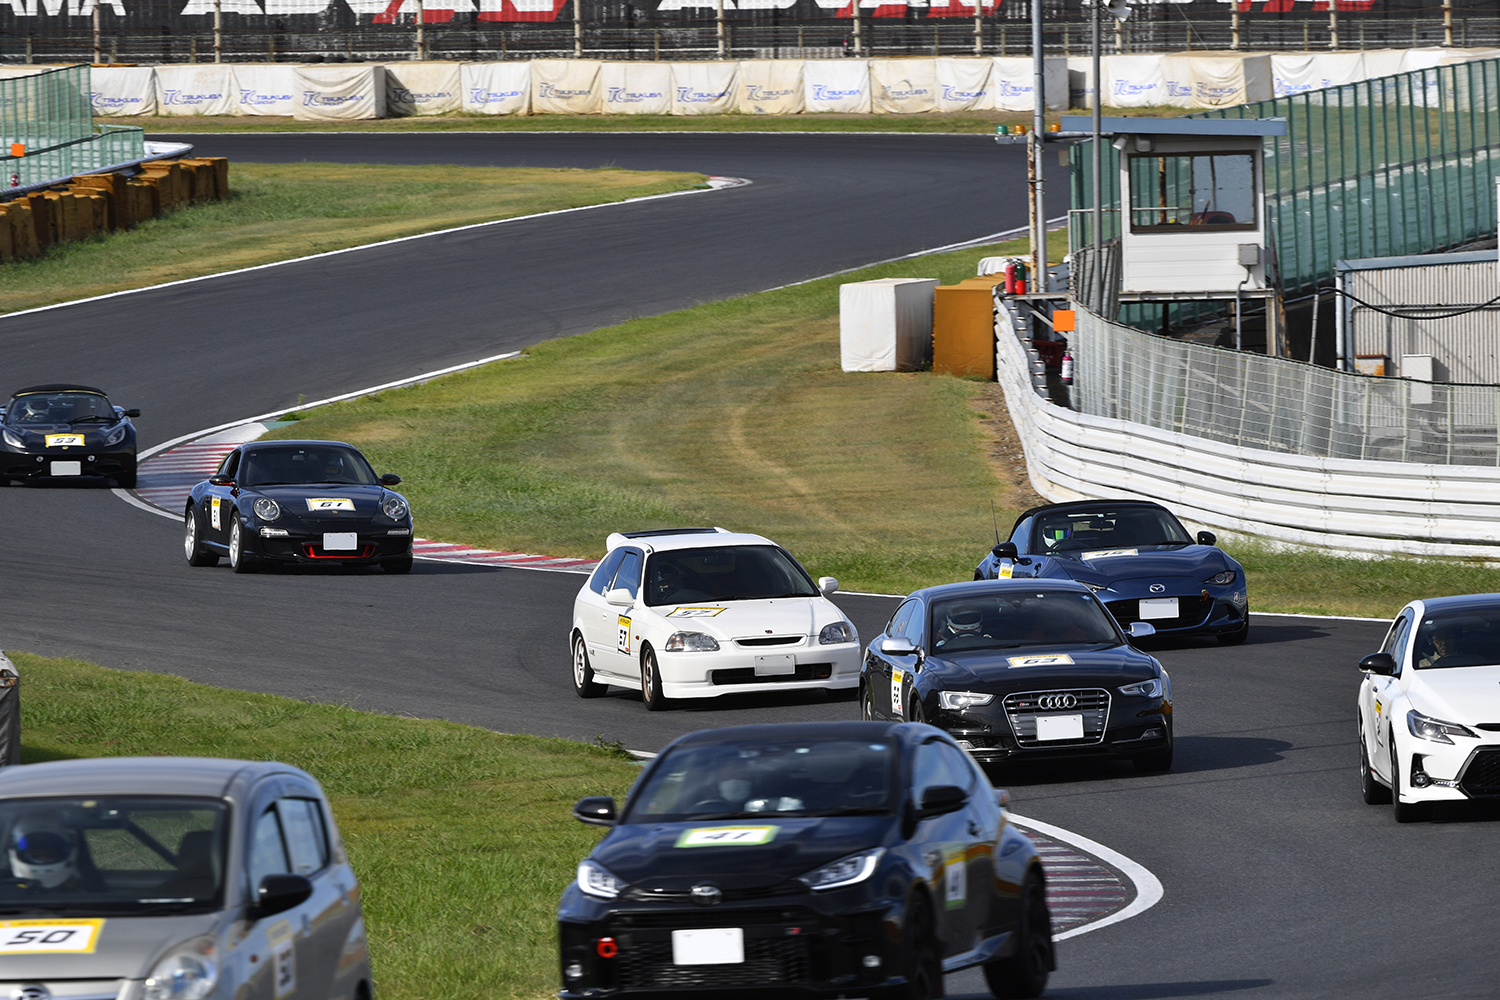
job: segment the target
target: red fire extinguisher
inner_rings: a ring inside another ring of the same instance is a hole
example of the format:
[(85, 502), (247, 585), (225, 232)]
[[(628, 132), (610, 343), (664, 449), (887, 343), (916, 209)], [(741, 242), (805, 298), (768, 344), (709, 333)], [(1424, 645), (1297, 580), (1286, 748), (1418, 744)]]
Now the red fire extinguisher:
[(1016, 264), (1013, 262), (1006, 265), (1004, 271), (1004, 290), (1007, 295), (1015, 293), (1016, 269)]
[(1065, 350), (1061, 362), (1061, 382), (1066, 385), (1072, 385), (1074, 378), (1074, 359), (1069, 351)]
[(1014, 294), (1021, 295), (1026, 295), (1028, 271), (1027, 266), (1023, 263), (1016, 264), (1016, 276)]

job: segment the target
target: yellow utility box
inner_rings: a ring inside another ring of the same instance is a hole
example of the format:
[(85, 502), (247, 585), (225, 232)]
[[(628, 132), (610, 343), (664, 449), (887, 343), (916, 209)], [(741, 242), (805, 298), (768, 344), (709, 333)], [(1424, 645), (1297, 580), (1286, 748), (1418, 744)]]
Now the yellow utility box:
[(938, 286), (934, 291), (933, 320), (933, 372), (963, 376), (972, 375), (992, 380), (996, 377), (993, 287), (1004, 282), (1003, 273), (967, 279), (954, 286)]

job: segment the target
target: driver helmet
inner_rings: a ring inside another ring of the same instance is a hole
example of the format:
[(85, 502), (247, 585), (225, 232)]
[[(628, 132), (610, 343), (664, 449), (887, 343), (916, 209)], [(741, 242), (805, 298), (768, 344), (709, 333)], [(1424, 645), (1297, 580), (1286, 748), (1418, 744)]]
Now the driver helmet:
[(61, 885), (77, 874), (78, 845), (78, 833), (54, 817), (46, 815), (34, 815), (20, 818), (13, 826), (6, 844), (12, 873), (17, 878), (32, 879), (49, 889)]
[(960, 605), (949, 610), (946, 614), (943, 626), (944, 631), (950, 636), (977, 635), (981, 634), (983, 619), (982, 611), (977, 607)]
[(343, 460), (338, 455), (330, 455), (324, 457), (322, 464), (324, 475), (331, 477), (335, 477), (342, 476), (344, 472)]
[(28, 397), (21, 400), (21, 420), (28, 422), (39, 422), (47, 419), (49, 408), (47, 402), (44, 398)]

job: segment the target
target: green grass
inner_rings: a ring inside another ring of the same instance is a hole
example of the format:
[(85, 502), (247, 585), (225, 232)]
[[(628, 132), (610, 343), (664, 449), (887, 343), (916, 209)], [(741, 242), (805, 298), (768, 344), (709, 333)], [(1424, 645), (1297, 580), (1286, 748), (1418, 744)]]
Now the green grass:
[(697, 174), (600, 170), (312, 164), (231, 164), (231, 199), (188, 208), (130, 230), (57, 245), (44, 257), (6, 263), (0, 270), (0, 313), (235, 269), (463, 225), (692, 188), (706, 179)]
[(570, 807), (580, 796), (623, 793), (639, 769), (609, 749), (554, 739), (505, 735), (451, 723), (392, 717), (268, 695), (235, 692), (165, 676), (11, 652), (24, 681), (23, 761), (119, 755), (195, 755), (283, 761), (309, 770), (326, 788), (363, 890), (377, 989), (382, 1000), (495, 1000), (512, 997), (541, 998), (556, 988), (555, 906), (577, 863), (597, 842), (599, 832), (570, 819)]

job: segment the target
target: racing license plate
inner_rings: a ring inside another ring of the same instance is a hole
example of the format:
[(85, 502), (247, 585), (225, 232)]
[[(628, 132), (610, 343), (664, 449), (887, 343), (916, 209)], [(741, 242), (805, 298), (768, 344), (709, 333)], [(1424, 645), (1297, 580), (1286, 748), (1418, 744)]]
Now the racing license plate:
[(744, 962), (743, 929), (737, 928), (719, 928), (676, 930), (672, 931), (673, 961), (674, 965), (704, 965), (739, 964)]
[(323, 549), (328, 550), (354, 550), (358, 549), (357, 532), (325, 532), (323, 536)]
[(40, 919), (0, 921), (0, 955), (35, 953), (93, 953), (104, 921), (101, 917), (81, 920), (46, 920)]
[(1082, 739), (1084, 735), (1082, 715), (1051, 715), (1036, 717), (1037, 741), (1046, 741), (1076, 739)]
[(81, 475), (81, 461), (51, 461), (51, 475), (55, 477), (66, 476), (76, 476)]
[(795, 656), (791, 654), (776, 654), (772, 655), (756, 655), (754, 669), (756, 676), (787, 676), (795, 674)]
[(1148, 620), (1175, 618), (1179, 616), (1179, 598), (1159, 598), (1157, 599), (1140, 599), (1139, 604), (1139, 615), (1142, 620)]

